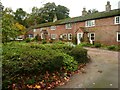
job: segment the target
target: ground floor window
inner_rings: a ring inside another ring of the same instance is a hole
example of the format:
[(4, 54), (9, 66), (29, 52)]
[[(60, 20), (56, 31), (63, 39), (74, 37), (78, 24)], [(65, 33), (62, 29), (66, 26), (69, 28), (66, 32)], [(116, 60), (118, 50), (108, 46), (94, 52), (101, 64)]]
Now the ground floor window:
[(90, 40), (95, 41), (95, 33), (90, 33)]
[(64, 40), (67, 40), (67, 34), (63, 34), (62, 37)]
[(29, 38), (33, 38), (33, 34), (29, 34), (28, 36)]
[(70, 34), (72, 33), (68, 34), (68, 40), (72, 40), (72, 34)]
[(120, 42), (120, 32), (117, 32), (117, 41)]
[(51, 39), (56, 39), (56, 34), (51, 34)]
[(41, 39), (45, 39), (45, 36), (42, 32), (41, 35)]

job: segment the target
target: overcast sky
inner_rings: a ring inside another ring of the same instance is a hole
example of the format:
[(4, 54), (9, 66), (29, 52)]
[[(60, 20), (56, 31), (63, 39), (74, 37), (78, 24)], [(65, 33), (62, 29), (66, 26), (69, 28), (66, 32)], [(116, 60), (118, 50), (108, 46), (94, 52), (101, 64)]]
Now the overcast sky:
[(13, 12), (14, 11), (18, 8), (23, 8), (23, 10), (28, 11), (26, 12), (30, 13), (32, 8), (33, 7), (35, 6), (39, 8), (44, 4), (48, 2), (55, 2), (56, 5), (62, 5), (68, 8), (69, 8), (70, 12), (70, 17), (80, 16), (83, 8), (84, 6), (87, 10), (92, 9), (97, 9), (99, 11), (103, 11), (105, 10), (105, 6), (107, 2), (108, 1), (110, 1), (111, 5), (112, 10), (113, 9), (117, 9), (118, 7), (118, 2), (120, 2), (120, 0), (4, 0), (0, 0), (2, 2), (3, 6), (12, 8)]

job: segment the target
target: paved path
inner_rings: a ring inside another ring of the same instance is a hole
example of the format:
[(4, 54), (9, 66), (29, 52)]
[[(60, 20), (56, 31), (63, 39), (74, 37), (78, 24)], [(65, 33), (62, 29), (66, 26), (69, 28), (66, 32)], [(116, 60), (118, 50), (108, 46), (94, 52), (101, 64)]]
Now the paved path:
[(80, 73), (73, 75), (68, 83), (62, 86), (58, 87), (59, 88), (118, 88), (118, 52), (104, 50), (92, 48), (85, 48), (88, 49), (88, 53), (90, 56), (92, 60), (92, 62), (88, 64), (85, 68), (86, 73)]

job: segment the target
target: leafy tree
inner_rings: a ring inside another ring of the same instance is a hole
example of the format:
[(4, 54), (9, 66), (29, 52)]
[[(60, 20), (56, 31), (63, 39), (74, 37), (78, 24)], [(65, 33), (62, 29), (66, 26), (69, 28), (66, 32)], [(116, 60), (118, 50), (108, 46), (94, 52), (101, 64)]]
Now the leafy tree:
[(25, 10), (24, 12), (22, 8), (18, 8), (14, 14), (15, 16), (14, 17), (16, 21), (23, 25), (26, 25), (25, 20), (27, 12), (26, 14)]
[(58, 20), (68, 18), (69, 16), (69, 9), (63, 6), (59, 5), (56, 7), (56, 12), (58, 19)]
[(27, 17), (25, 18), (26, 26), (29, 27), (32, 25), (34, 25), (41, 24), (43, 19), (42, 17), (41, 19), (40, 12), (39, 8), (35, 7), (32, 8), (32, 13), (31, 14), (27, 14)]
[(18, 35), (22, 34), (20, 35), (22, 35), (26, 33), (26, 27), (18, 23), (15, 23), (15, 25), (19, 31), (18, 30)]
[(56, 15), (58, 20), (66, 18), (70, 17), (69, 16), (69, 9), (67, 7), (59, 5), (57, 7), (54, 2), (52, 3), (49, 2), (45, 4), (44, 3), (43, 7), (39, 8), (35, 7), (32, 8), (32, 13), (30, 14), (28, 14), (27, 18), (25, 20), (27, 24), (27, 28), (28, 27), (32, 25), (35, 25), (43, 23), (52, 22), (55, 15)]
[(6, 8), (2, 13), (2, 42), (5, 43), (3, 42), (8, 42), (10, 40), (15, 38), (18, 34), (18, 28), (15, 26), (15, 22), (12, 9), (8, 8)]
[(88, 14), (95, 13), (97, 13), (99, 11), (95, 9), (90, 9), (89, 11), (88, 9)]

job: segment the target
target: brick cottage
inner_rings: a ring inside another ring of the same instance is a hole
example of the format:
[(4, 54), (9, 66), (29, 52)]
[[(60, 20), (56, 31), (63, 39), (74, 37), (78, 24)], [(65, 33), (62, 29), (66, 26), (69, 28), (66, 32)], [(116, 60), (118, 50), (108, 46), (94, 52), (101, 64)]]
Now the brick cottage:
[(27, 37), (32, 38), (36, 36), (37, 34), (42, 39), (53, 40), (57, 40), (72, 41), (76, 36), (77, 42), (77, 44), (79, 44), (83, 41), (84, 42), (88, 42), (92, 44), (95, 43), (101, 43), (107, 45), (117, 45), (120, 41), (120, 9), (117, 9), (111, 10), (111, 6), (109, 1), (108, 1), (106, 6), (106, 10), (102, 12), (92, 13), (93, 14), (88, 14), (85, 8), (83, 8), (82, 15), (82, 16), (71, 18), (69, 18), (61, 20), (57, 20), (57, 17), (54, 18), (53, 22), (46, 23), (35, 26), (30, 27), (28, 33), (27, 32)]

